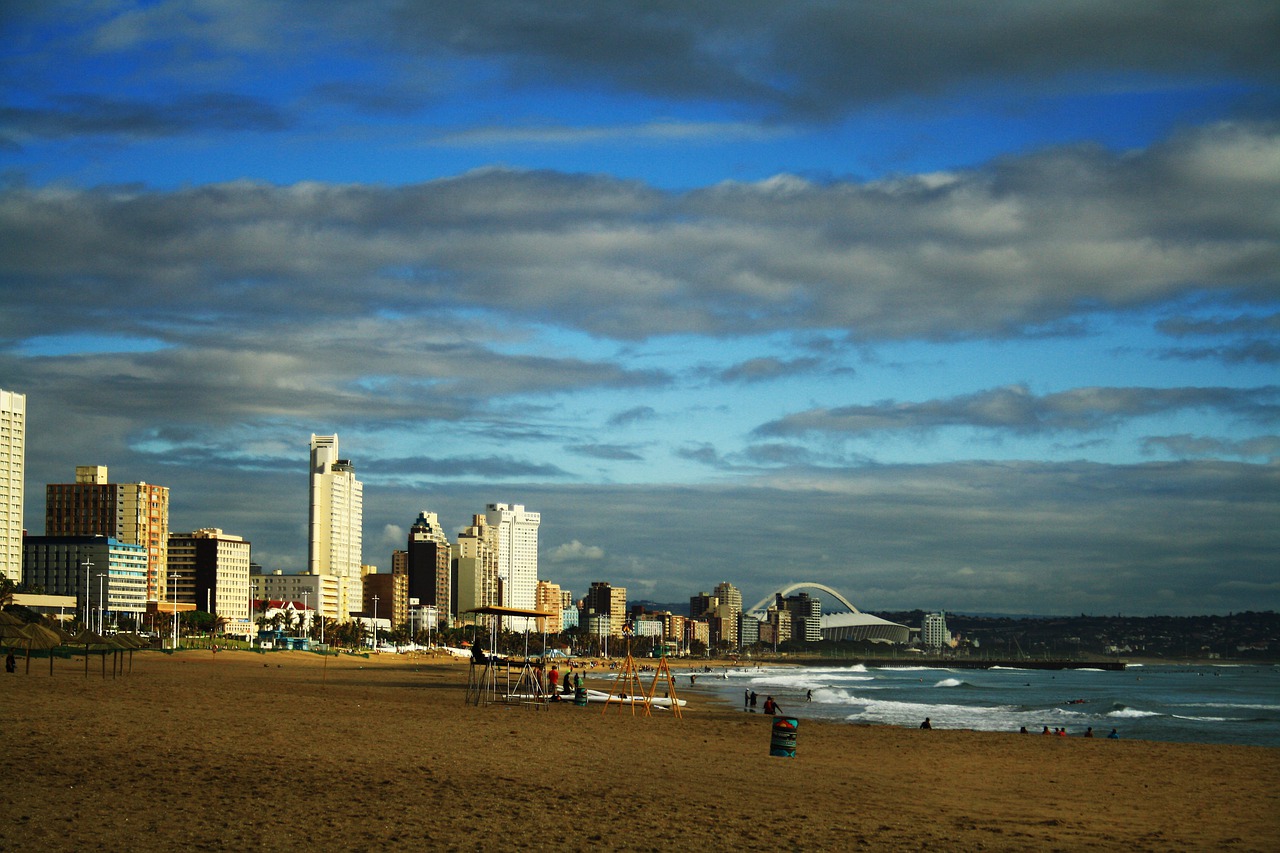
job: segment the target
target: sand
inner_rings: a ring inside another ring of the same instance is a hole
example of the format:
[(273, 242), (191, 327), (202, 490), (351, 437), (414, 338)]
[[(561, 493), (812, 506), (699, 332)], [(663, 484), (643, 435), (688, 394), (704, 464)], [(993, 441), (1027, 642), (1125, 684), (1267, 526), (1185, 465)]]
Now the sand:
[(682, 720), (656, 710), (650, 718), (563, 703), (544, 708), (465, 704), (466, 662), (420, 658), (322, 658), (306, 653), (135, 653), (131, 674), (103, 680), (95, 659), (86, 679), (82, 660), (58, 661), (54, 675), (35, 661), (29, 674), (0, 675), (4, 783), (0, 787), (0, 850), (461, 850), (526, 848), (675, 850), (1266, 850), (1280, 849), (1280, 750), (943, 730), (924, 731), (800, 721), (796, 758), (770, 757), (771, 720), (691, 698)]

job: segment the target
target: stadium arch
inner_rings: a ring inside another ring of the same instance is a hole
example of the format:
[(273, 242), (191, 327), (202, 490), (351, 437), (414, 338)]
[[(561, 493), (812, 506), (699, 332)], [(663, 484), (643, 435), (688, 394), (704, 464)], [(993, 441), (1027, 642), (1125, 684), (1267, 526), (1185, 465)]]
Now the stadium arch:
[(821, 619), (821, 631), (823, 640), (842, 641), (870, 641), (906, 645), (910, 640), (910, 629), (906, 626), (862, 612), (842, 594), (830, 586), (816, 582), (800, 582), (787, 585), (767, 596), (746, 612), (757, 618), (762, 618), (770, 605), (780, 596), (784, 598), (799, 590), (814, 589), (826, 594), (847, 608), (847, 612), (827, 613), (825, 605)]

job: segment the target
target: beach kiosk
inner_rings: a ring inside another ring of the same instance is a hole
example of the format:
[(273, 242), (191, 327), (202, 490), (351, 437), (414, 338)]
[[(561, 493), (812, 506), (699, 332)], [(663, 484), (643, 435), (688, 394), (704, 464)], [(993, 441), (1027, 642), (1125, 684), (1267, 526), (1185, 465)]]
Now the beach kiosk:
[[(536, 676), (528, 655), (529, 622), (533, 619), (542, 618), (552, 615), (541, 611), (490, 605), (471, 609), (465, 612), (486, 616), (489, 622), (490, 649), (487, 653), (477, 645), (472, 646), (466, 698), (467, 704), (477, 705), (513, 701), (545, 701), (546, 695), (541, 679)], [(516, 683), (512, 685), (510, 661), (496, 653), (496, 639), (500, 617), (525, 617), (525, 659)]]

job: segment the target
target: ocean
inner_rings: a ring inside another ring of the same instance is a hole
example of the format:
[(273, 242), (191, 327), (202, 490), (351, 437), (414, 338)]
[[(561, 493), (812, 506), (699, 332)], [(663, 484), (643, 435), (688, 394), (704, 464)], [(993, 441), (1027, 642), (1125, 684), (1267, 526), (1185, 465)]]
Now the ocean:
[(1094, 737), (1105, 737), (1115, 728), (1120, 738), (1193, 743), (1245, 744), (1280, 747), (1280, 665), (1175, 666), (1171, 665), (1131, 666), (1123, 671), (1092, 670), (952, 669), (931, 667), (778, 666), (715, 668), (713, 672), (697, 674), (695, 684), (684, 674), (677, 676), (677, 690), (712, 696), (742, 710), (746, 690), (758, 693), (757, 713), (761, 713), (766, 696), (772, 695), (788, 717), (917, 728), (927, 716), (933, 728), (1018, 732), (1022, 726), (1038, 735), (1044, 727), (1066, 729), (1069, 736), (1081, 736), (1092, 726)]

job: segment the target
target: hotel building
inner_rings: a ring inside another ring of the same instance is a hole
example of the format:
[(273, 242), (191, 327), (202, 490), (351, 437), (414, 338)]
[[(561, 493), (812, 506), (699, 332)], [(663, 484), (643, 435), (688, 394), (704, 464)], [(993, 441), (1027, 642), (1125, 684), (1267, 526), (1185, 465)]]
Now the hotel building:
[(308, 569), (310, 575), (338, 577), (340, 581), (336, 617), (343, 622), (362, 609), (362, 515), (363, 487), (350, 460), (339, 458), (338, 435), (320, 436), (313, 434), (311, 438)]
[(453, 587), (457, 605), (454, 615), (468, 622), (474, 621), (466, 612), (477, 607), (487, 607), (498, 603), (498, 559), (496, 531), (490, 530), (485, 515), (472, 516), (470, 527), (458, 534), (458, 540), (451, 548), (453, 556), (452, 561)]
[(144, 547), (102, 535), (74, 536), (27, 536), (24, 543), (22, 568), (25, 585), (42, 587), (47, 595), (75, 596), (82, 625), (95, 624), (100, 620), (107, 625), (117, 624), (121, 617), (133, 620), (139, 627), (147, 610), (148, 553)]
[(76, 466), (74, 483), (46, 485), (45, 536), (104, 536), (143, 547), (147, 555), (146, 596), (149, 601), (169, 597), (167, 578), (167, 559), (169, 512), (169, 488), (145, 483), (114, 484), (109, 482), (107, 466)]
[(170, 534), (168, 544), (168, 574), (174, 591), (169, 600), (195, 605), (196, 608), (225, 619), (224, 632), (245, 635), (251, 633), (251, 590), (250, 583), (251, 543), (238, 536), (228, 535), (218, 528), (207, 528), (188, 533)]
[[(530, 610), (535, 609), (538, 577), (538, 530), (540, 523), (540, 513), (526, 511), (523, 505), (511, 505), (496, 503), (487, 505), (486, 523), (490, 531), (491, 543), (496, 543), (497, 571), (501, 592), (501, 604), (508, 607)], [(523, 629), (523, 622), (514, 624), (508, 619), (507, 627)]]
[(0, 574), (17, 583), (23, 581), (23, 537), (25, 430), (26, 414), (25, 395), (0, 389)]
[(408, 559), (408, 595), (412, 606), (434, 605), (439, 613), (456, 612), (453, 592), (451, 547), (436, 513), (423, 510), (410, 528), (407, 545)]

